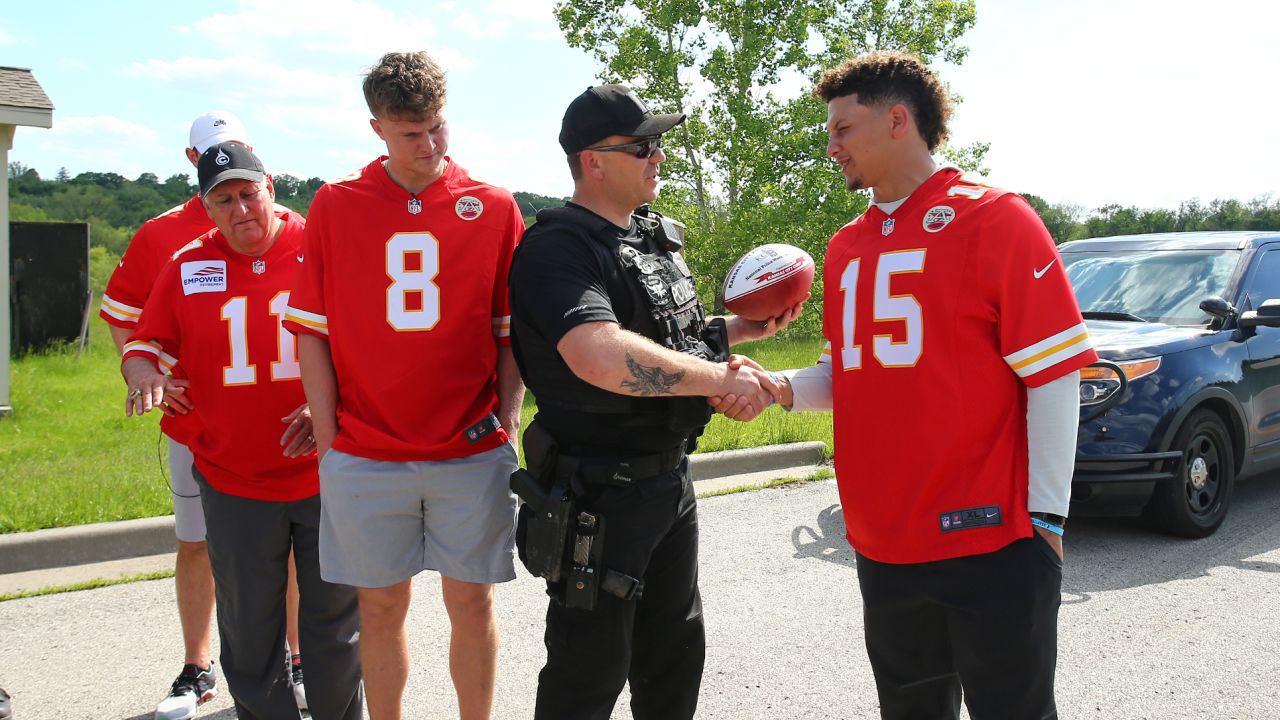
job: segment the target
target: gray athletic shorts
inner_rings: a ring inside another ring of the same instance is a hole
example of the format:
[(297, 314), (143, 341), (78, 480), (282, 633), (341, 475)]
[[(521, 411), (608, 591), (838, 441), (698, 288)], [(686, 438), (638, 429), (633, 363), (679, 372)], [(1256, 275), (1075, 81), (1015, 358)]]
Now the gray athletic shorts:
[(167, 437), (168, 443), (168, 461), (175, 519), (175, 534), (179, 541), (195, 543), (206, 541), (206, 524), (201, 499), (201, 493), (193, 475), (193, 455), (186, 446)]
[(330, 450), (320, 463), (321, 511), (319, 549), (322, 578), (329, 582), (368, 588), (386, 587), (410, 578), (424, 570), (434, 570), (453, 579), (481, 584), (514, 580), (514, 546), (516, 498), (509, 488), (509, 478), (517, 466), (516, 452), (508, 442), (499, 447), (470, 457), (436, 461), (394, 462), (372, 460)]

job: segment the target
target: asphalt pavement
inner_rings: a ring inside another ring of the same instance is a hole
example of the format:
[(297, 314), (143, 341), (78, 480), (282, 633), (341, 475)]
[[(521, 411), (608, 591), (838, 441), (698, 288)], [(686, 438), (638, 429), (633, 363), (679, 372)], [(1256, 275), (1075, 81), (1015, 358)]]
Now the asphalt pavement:
[[(1280, 480), (1241, 483), (1227, 524), (1211, 539), (1188, 541), (1151, 534), (1132, 521), (1073, 519), (1068, 530), (1057, 695), (1062, 718), (1260, 720), (1280, 713)], [(702, 585), (708, 632), (708, 657), (698, 717), (717, 720), (877, 719), (874, 686), (862, 643), (861, 603), (833, 480), (701, 499)], [(0, 603), (0, 684), (14, 696), (15, 720), (66, 718), (148, 718), (182, 661), (170, 579)], [(500, 586), (497, 596), (502, 643), (494, 718), (531, 718), (537, 672), (545, 658), (541, 638), (545, 598), (541, 584), (522, 572), (518, 580)], [(445, 662), (448, 634), (436, 575), (419, 577), (408, 624), (413, 665), (405, 702), (407, 718), (454, 718), (457, 709)], [(225, 720), (235, 717), (225, 690), (197, 716)], [(613, 717), (631, 718), (624, 694)]]

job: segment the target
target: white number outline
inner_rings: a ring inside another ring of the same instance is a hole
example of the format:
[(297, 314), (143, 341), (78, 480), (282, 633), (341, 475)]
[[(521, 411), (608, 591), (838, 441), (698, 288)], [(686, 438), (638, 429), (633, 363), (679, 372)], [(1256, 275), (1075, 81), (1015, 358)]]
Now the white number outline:
[[(438, 324), (442, 316), (440, 304), (440, 287), (434, 281), (439, 274), (439, 243), (432, 233), (426, 232), (395, 233), (385, 244), (385, 267), (387, 276), (391, 281), (386, 290), (386, 321), (396, 332), (411, 332), (430, 331)], [(410, 311), (406, 307), (405, 299), (409, 291), (422, 291), (422, 309)], [(420, 254), (422, 269), (414, 271), (405, 270), (405, 259), (409, 253)], [(418, 241), (423, 241), (419, 247), (412, 244)]]
[[(228, 323), (228, 345), (231, 364), (223, 367), (223, 386), (251, 385), (257, 382), (256, 369), (257, 365), (248, 363), (249, 345), (247, 335), (248, 296), (236, 296), (224, 303), (220, 310), (221, 319)], [(296, 348), (296, 338), (283, 327), (284, 316), (288, 306), (290, 291), (280, 291), (268, 303), (269, 314), (276, 318), (277, 332), (277, 347), (276, 360), (270, 364), (270, 378), (272, 382), (298, 379), (301, 375)]]
[[(876, 334), (872, 336), (873, 354), (881, 366), (887, 368), (914, 367), (923, 355), (925, 337), (924, 332), (923, 308), (916, 297), (909, 293), (895, 295), (891, 291), (892, 276), (900, 274), (923, 272), (927, 248), (916, 248), (883, 253), (877, 257), (873, 295), (873, 318), (874, 322), (901, 321), (905, 324), (902, 341), (893, 341), (894, 334)], [(844, 294), (841, 319), (842, 329), (841, 368), (846, 371), (862, 369), (862, 347), (854, 342), (856, 323), (857, 291), (862, 257), (850, 259), (841, 275), (840, 288)], [(900, 353), (900, 348), (905, 348), (908, 354), (900, 358), (893, 357)]]

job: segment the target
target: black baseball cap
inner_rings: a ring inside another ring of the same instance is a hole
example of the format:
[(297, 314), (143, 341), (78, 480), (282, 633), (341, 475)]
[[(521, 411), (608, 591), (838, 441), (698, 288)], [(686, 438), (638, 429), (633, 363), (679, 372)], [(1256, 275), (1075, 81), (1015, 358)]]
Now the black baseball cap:
[(563, 118), (559, 141), (566, 154), (576, 153), (610, 135), (623, 135), (640, 137), (660, 135), (687, 119), (684, 113), (655, 115), (628, 86), (609, 84), (589, 88), (571, 102)]
[(267, 175), (261, 162), (247, 146), (236, 142), (224, 142), (209, 147), (199, 158), (197, 169), (201, 197), (206, 195), (221, 182), (232, 179), (243, 179), (258, 182), (263, 181)]

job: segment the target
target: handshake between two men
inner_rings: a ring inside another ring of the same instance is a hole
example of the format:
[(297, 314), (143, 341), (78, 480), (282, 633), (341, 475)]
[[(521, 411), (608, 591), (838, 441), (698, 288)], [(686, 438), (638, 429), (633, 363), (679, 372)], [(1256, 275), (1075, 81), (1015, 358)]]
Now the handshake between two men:
[[(775, 402), (788, 407), (792, 404), (792, 390), (786, 378), (771, 372), (749, 357), (731, 353), (725, 365), (724, 385), (715, 394), (708, 396), (707, 402), (716, 411), (731, 419), (744, 422), (752, 420)], [(801, 314), (804, 302), (810, 297), (807, 293), (804, 299), (785, 310), (781, 315), (759, 321), (733, 316), (725, 319), (732, 344), (769, 338), (787, 326)]]

